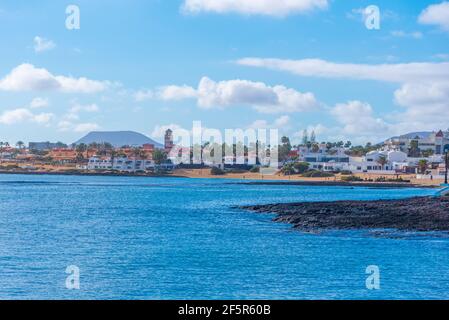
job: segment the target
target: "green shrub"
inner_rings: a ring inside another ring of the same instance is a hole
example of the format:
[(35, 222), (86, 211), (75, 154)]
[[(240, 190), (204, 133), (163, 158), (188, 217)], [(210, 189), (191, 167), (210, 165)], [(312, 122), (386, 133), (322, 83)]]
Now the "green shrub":
[(243, 174), (248, 172), (249, 171), (242, 169), (238, 169), (234, 168), (232, 169), (228, 169), (227, 168), (226, 173), (239, 174)]
[(260, 167), (257, 166), (253, 166), (250, 170), (251, 173), (259, 173), (260, 171)]
[(343, 175), (352, 175), (352, 172), (348, 170), (344, 170), (340, 172), (342, 176)]
[(304, 177), (316, 178), (323, 177), (333, 177), (334, 175), (334, 174), (326, 172), (324, 172), (316, 170), (309, 170), (301, 175)]
[(289, 163), (289, 164), (284, 165), (281, 170), (281, 172), (285, 175), (292, 175), (296, 174), (295, 168), (294, 168), (293, 164)]
[(217, 167), (212, 167), (211, 170), (211, 175), (223, 175), (226, 173), (223, 170)]
[(356, 176), (351, 175), (349, 176), (345, 176), (341, 178), (342, 181), (349, 182), (360, 182), (365, 181), (361, 178)]
[(305, 162), (297, 162), (292, 165), (297, 173), (302, 174), (309, 170), (309, 163)]

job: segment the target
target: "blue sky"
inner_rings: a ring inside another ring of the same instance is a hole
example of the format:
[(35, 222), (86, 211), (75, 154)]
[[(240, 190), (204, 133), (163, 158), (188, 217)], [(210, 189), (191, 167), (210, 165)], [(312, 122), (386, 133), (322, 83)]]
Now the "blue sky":
[[(256, 5), (250, 0), (180, 0), (76, 1), (45, 1), (1, 1), (0, 6), (0, 141), (60, 141), (72, 143), (90, 130), (135, 130), (161, 140), (161, 133), (166, 127), (191, 129), (192, 121), (200, 120), (207, 128), (276, 128), (298, 142), (304, 129), (315, 130), (319, 140), (352, 140), (358, 143), (377, 142), (392, 135), (418, 130), (449, 129), (449, 3), (438, 1), (404, 1), (297, 0), (293, 1), (265, 0)], [(380, 30), (367, 30), (362, 10), (369, 5), (377, 5), (381, 13)], [(80, 30), (68, 30), (65, 25), (66, 6), (76, 4), (80, 10)]]

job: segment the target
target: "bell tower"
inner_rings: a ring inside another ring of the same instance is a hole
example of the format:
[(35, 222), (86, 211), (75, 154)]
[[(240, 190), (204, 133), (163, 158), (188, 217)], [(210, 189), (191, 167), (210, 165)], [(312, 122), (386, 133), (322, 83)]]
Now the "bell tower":
[(167, 129), (169, 130), (166, 130), (164, 140), (164, 146), (167, 151), (171, 150), (173, 147), (173, 131), (171, 129)]

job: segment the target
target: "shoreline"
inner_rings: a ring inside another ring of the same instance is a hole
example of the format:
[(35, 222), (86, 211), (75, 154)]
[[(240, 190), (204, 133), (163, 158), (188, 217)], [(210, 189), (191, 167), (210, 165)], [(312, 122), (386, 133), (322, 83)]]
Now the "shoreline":
[(5, 175), (39, 175), (46, 176), (44, 175), (59, 176), (57, 175), (66, 176), (96, 176), (119, 177), (162, 177), (181, 178), (185, 178), (182, 176), (168, 174), (164, 175), (150, 174), (143, 174), (121, 173), (109, 173), (87, 172), (72, 172), (68, 171), (52, 172), (47, 171), (43, 172), (23, 171), (24, 172), (14, 171), (0, 171), (0, 175), (4, 174)]
[(433, 185), (420, 185), (408, 183), (374, 182), (348, 182), (338, 181), (334, 182), (328, 181), (255, 181), (253, 182), (241, 182), (236, 184), (249, 185), (274, 185), (297, 186), (331, 186), (354, 187), (382, 188), (421, 188), (436, 189), (440, 187)]
[(416, 197), (407, 199), (391, 200), (357, 201), (310, 202), (283, 204), (276, 204), (245, 206), (234, 207), (240, 209), (258, 213), (275, 214), (274, 222), (288, 223), (292, 225), (295, 230), (312, 233), (335, 230), (380, 230), (384, 229), (391, 230), (419, 232), (449, 232), (449, 197)]
[[(0, 170), (0, 175), (39, 175), (43, 176), (48, 175), (55, 176), (59, 175), (64, 176), (89, 176), (126, 177), (148, 177), (161, 178), (165, 177), (176, 178), (199, 179), (213, 179), (228, 180), (227, 184), (254, 185), (298, 186), (305, 186), (354, 187), (377, 188), (428, 188), (437, 189), (441, 186), (433, 184), (419, 184), (408, 182), (349, 182), (338, 180), (305, 178), (293, 180), (283, 176), (260, 176), (248, 174), (232, 174), (217, 176), (206, 174), (193, 174), (184, 172), (184, 170), (175, 170), (173, 174), (151, 174), (115, 172), (90, 172), (74, 170), (48, 171), (18, 171)], [(242, 180), (237, 182), (232, 182), (232, 180)]]

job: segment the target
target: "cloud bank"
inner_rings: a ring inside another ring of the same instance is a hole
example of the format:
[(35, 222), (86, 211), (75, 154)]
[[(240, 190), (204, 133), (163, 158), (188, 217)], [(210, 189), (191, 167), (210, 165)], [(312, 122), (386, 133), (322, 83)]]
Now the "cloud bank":
[(261, 113), (289, 113), (311, 111), (319, 108), (320, 104), (312, 93), (308, 92), (304, 93), (298, 91), (281, 85), (270, 86), (262, 82), (256, 82), (238, 79), (217, 82), (207, 77), (203, 77), (200, 81), (197, 88), (190, 87), (185, 85), (181, 86), (172, 85), (158, 89), (156, 94), (143, 91), (137, 93), (135, 98), (158, 98), (167, 101), (172, 101), (188, 99), (196, 99), (198, 106), (204, 110), (217, 108), (221, 109), (232, 106), (248, 106)]
[(220, 14), (233, 13), (248, 15), (257, 15), (281, 17), (294, 14), (299, 14), (315, 10), (322, 10), (327, 8), (329, 4), (327, 0), (185, 0), (181, 10), (186, 13), (190, 13), (211, 12)]
[(0, 90), (7, 91), (15, 91), (19, 92), (24, 91), (58, 91), (68, 93), (94, 93), (106, 90), (111, 84), (107, 81), (101, 81), (91, 80), (84, 77), (76, 78), (68, 76), (54, 75), (44, 68), (36, 68), (34, 65), (25, 63), (20, 65), (15, 68), (8, 74), (0, 80)]
[(445, 1), (441, 3), (428, 6), (420, 15), (418, 19), (418, 23), (429, 25), (433, 25), (437, 26), (443, 30), (449, 32), (449, 2)]

